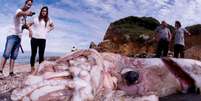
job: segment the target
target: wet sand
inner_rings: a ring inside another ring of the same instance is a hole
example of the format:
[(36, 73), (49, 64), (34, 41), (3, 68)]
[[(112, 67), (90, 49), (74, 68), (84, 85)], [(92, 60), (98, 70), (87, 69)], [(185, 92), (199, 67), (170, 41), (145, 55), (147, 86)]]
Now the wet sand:
[[(30, 64), (15, 64), (14, 68), (14, 72), (15, 74), (22, 73), (27, 73), (31, 71), (31, 69)], [(7, 77), (9, 73), (9, 66), (10, 65), (6, 64), (3, 70), (4, 77)], [(36, 63), (36, 66), (38, 66), (38, 63)]]
[(9, 77), (9, 66), (7, 63), (3, 70), (3, 73), (4, 75), (0, 77), (0, 101), (11, 101), (10, 97), (11, 93), (15, 87), (18, 87), (23, 80), (24, 76), (25, 78), (27, 74), (28, 75), (31, 69), (29, 64), (15, 64), (14, 70), (15, 76), (11, 77), (10, 75)]

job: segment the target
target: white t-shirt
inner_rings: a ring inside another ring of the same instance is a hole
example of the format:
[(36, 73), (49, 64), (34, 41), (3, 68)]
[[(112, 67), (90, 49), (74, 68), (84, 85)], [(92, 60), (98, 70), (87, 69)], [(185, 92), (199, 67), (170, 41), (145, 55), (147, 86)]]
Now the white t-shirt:
[(155, 31), (158, 35), (159, 33), (159, 39), (169, 39), (169, 33), (171, 33), (169, 29), (167, 28), (163, 28), (160, 26), (158, 26)]
[(21, 28), (23, 24), (22, 24), (25, 19), (23, 16), (18, 17), (17, 15), (16, 17), (16, 15), (23, 10), (19, 9), (18, 9), (15, 14), (15, 15), (13, 19), (13, 24), (9, 31), (9, 34), (12, 35), (18, 35), (20, 38), (22, 36), (22, 32)]
[(48, 21), (46, 27), (45, 25), (45, 21), (43, 20), (39, 21), (38, 17), (36, 17), (36, 19), (35, 17), (33, 22), (34, 24), (32, 26), (32, 30), (33, 34), (32, 37), (38, 39), (46, 39), (46, 37), (48, 33), (51, 29), (50, 24), (53, 22), (50, 20)]
[(179, 44), (184, 46), (185, 45), (184, 38), (184, 34), (189, 32), (184, 28), (180, 28), (176, 30), (175, 40), (175, 44)]

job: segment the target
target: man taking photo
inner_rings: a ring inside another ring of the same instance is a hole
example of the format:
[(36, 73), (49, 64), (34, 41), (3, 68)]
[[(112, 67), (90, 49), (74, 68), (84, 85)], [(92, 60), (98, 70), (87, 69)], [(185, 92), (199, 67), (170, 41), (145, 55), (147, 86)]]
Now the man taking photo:
[[(22, 21), (26, 21), (26, 17), (28, 16), (32, 16), (34, 13), (28, 10), (31, 8), (33, 1), (34, 0), (26, 0), (24, 5), (19, 9), (17, 9), (17, 10), (14, 17), (13, 22), (13, 28), (10, 29), (10, 34), (8, 37), (7, 35), (7, 39), (4, 52), (3, 55), (0, 66), (0, 74), (3, 74), (3, 69), (6, 63), (7, 59), (11, 58), (10, 59), (10, 70), (9, 75), (13, 76), (14, 74), (13, 70), (15, 61), (18, 55), (19, 50), (21, 41), (22, 32), (23, 28), (22, 25), (23, 27)], [(32, 34), (30, 29), (28, 28), (30, 27), (26, 27), (26, 28), (29, 32), (30, 37), (31, 35)]]

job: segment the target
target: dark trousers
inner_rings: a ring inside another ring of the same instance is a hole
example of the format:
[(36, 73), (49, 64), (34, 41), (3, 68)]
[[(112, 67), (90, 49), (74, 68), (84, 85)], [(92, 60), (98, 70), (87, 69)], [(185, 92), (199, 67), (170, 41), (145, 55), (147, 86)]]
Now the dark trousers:
[(184, 58), (184, 46), (179, 44), (175, 44), (174, 47), (174, 57), (177, 58), (179, 57), (180, 54), (180, 58)]
[(46, 43), (46, 40), (44, 39), (38, 39), (32, 38), (31, 41), (31, 56), (30, 63), (32, 67), (34, 66), (35, 62), (35, 58), (37, 53), (37, 49), (39, 49), (39, 63), (43, 62), (44, 60), (44, 55)]
[(162, 54), (163, 57), (166, 57), (168, 53), (169, 47), (169, 41), (165, 39), (160, 39), (159, 43), (158, 44), (156, 52), (156, 56), (154, 57), (160, 58)]

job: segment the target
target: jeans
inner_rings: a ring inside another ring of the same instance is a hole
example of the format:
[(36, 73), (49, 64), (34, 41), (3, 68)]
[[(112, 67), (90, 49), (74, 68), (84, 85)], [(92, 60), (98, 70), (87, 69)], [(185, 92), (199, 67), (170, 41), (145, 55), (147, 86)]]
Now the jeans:
[(156, 53), (156, 57), (159, 58), (161, 57), (161, 53), (163, 57), (166, 57), (168, 53), (169, 47), (169, 41), (166, 39), (160, 39), (160, 40), (157, 47)]
[(184, 46), (179, 44), (175, 44), (174, 47), (174, 57), (177, 58), (179, 57), (180, 54), (180, 58), (184, 58)]
[(44, 39), (40, 39), (32, 38), (31, 41), (31, 56), (30, 63), (32, 67), (33, 67), (35, 63), (35, 59), (37, 52), (38, 47), (39, 49), (39, 63), (43, 62), (44, 60), (44, 55), (46, 44), (46, 40)]
[(10, 59), (16, 60), (15, 59), (17, 58), (18, 54), (21, 41), (21, 38), (19, 36), (15, 35), (11, 35), (7, 37), (7, 39), (4, 52), (3, 55), (4, 58), (7, 59), (10, 57)]

